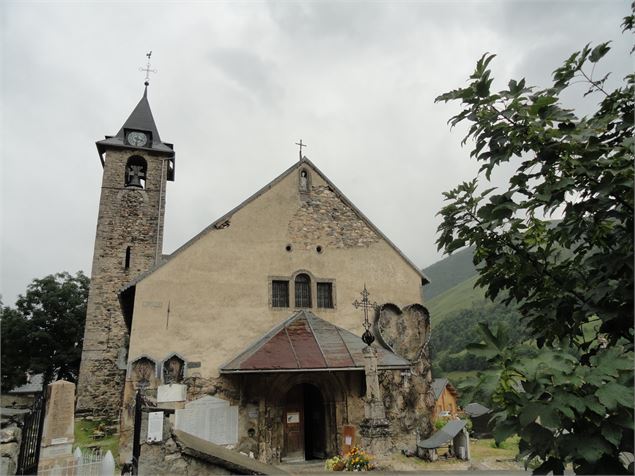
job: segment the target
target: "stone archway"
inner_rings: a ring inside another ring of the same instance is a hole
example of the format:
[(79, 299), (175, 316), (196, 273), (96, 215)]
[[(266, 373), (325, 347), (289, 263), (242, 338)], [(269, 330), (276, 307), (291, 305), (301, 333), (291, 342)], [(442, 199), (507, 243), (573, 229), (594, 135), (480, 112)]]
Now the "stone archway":
[(346, 407), (343, 383), (333, 373), (309, 373), (279, 374), (270, 385), (267, 399), (273, 407), (279, 408), (276, 412), (280, 417), (280, 457), (286, 460), (303, 459), (323, 459), (338, 452), (338, 423), (345, 418)]

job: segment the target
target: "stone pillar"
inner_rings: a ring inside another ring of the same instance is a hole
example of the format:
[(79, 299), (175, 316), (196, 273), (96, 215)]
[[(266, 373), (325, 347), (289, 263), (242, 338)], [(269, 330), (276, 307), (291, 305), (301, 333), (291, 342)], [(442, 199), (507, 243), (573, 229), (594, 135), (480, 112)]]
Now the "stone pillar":
[(377, 351), (373, 346), (368, 346), (363, 349), (365, 369), (366, 388), (365, 409), (365, 418), (360, 424), (360, 432), (363, 447), (374, 455), (379, 455), (386, 454), (390, 449), (390, 443), (389, 438), (390, 434), (389, 423), (386, 417), (379, 383), (377, 367)]
[(72, 449), (74, 441), (74, 415), (75, 393), (75, 384), (61, 380), (48, 385), (45, 415), (42, 437), (38, 473), (45, 473), (55, 467), (63, 469), (74, 464)]

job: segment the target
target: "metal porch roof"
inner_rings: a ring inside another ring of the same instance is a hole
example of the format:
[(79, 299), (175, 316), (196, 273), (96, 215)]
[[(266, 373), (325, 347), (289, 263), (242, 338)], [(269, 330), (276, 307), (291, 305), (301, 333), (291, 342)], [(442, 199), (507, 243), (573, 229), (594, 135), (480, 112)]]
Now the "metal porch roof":
[[(306, 310), (299, 310), (288, 319), (264, 335), (231, 361), (220, 368), (220, 373), (246, 373), (292, 371), (364, 370), (364, 358), (362, 350), (365, 346), (360, 337), (325, 320)], [(409, 368), (409, 362), (401, 357), (377, 345), (373, 345), (377, 350), (379, 368)]]
[(466, 420), (450, 420), (438, 431), (432, 434), (430, 438), (418, 443), (417, 446), (428, 449), (438, 448), (451, 440), (466, 426)]

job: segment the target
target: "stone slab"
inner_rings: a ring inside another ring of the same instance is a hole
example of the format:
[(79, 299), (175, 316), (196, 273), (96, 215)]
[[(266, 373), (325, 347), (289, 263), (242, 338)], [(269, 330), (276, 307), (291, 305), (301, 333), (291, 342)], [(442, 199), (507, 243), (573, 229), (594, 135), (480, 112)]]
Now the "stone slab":
[(179, 442), (183, 447), (183, 452), (196, 458), (211, 462), (229, 470), (234, 474), (261, 474), (265, 475), (286, 474), (292, 474), (287, 471), (279, 467), (266, 464), (239, 453), (203, 440), (182, 431), (176, 430), (175, 434)]
[(167, 385), (162, 385), (158, 386), (157, 391), (157, 403), (175, 402), (186, 401), (187, 387), (188, 386), (180, 384), (171, 384)]
[(61, 380), (53, 383), (48, 386), (48, 393), (42, 438), (42, 446), (45, 447), (54, 444), (74, 443), (74, 417), (75, 395), (75, 384)]
[(218, 398), (206, 396), (198, 400), (188, 403), (184, 410), (176, 410), (175, 415), (175, 428), (209, 442), (219, 445), (237, 444), (238, 440), (238, 406), (230, 406), (228, 402)]

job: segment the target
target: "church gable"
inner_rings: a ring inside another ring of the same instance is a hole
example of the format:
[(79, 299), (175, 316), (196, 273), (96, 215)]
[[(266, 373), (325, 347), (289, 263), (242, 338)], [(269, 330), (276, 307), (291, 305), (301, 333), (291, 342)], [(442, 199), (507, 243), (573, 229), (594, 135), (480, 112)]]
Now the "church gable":
[[(189, 248), (203, 239), (217, 240), (214, 234), (228, 230), (231, 234), (260, 233), (267, 232), (269, 239), (278, 238), (287, 240), (289, 245), (297, 250), (310, 250), (321, 254), (325, 248), (344, 249), (366, 248), (383, 241), (414, 271), (421, 277), (423, 284), (429, 281), (419, 268), (406, 257), (395, 245), (356, 208), (314, 164), (307, 159), (303, 158), (261, 189), (232, 210), (215, 221), (170, 255), (167, 260), (140, 276), (125, 288), (130, 288), (169, 262), (176, 259)], [(241, 220), (241, 216), (248, 217), (249, 222), (235, 227)], [(272, 192), (277, 196), (274, 198), (270, 196)], [(275, 207), (275, 214), (270, 208)]]
[(366, 247), (379, 241), (380, 237), (366, 222), (362, 220), (354, 210), (342, 201), (329, 185), (312, 186), (309, 198), (303, 202), (289, 223), (288, 231), (290, 239), (306, 249), (310, 248), (312, 244), (321, 241), (326, 245), (338, 248)]

